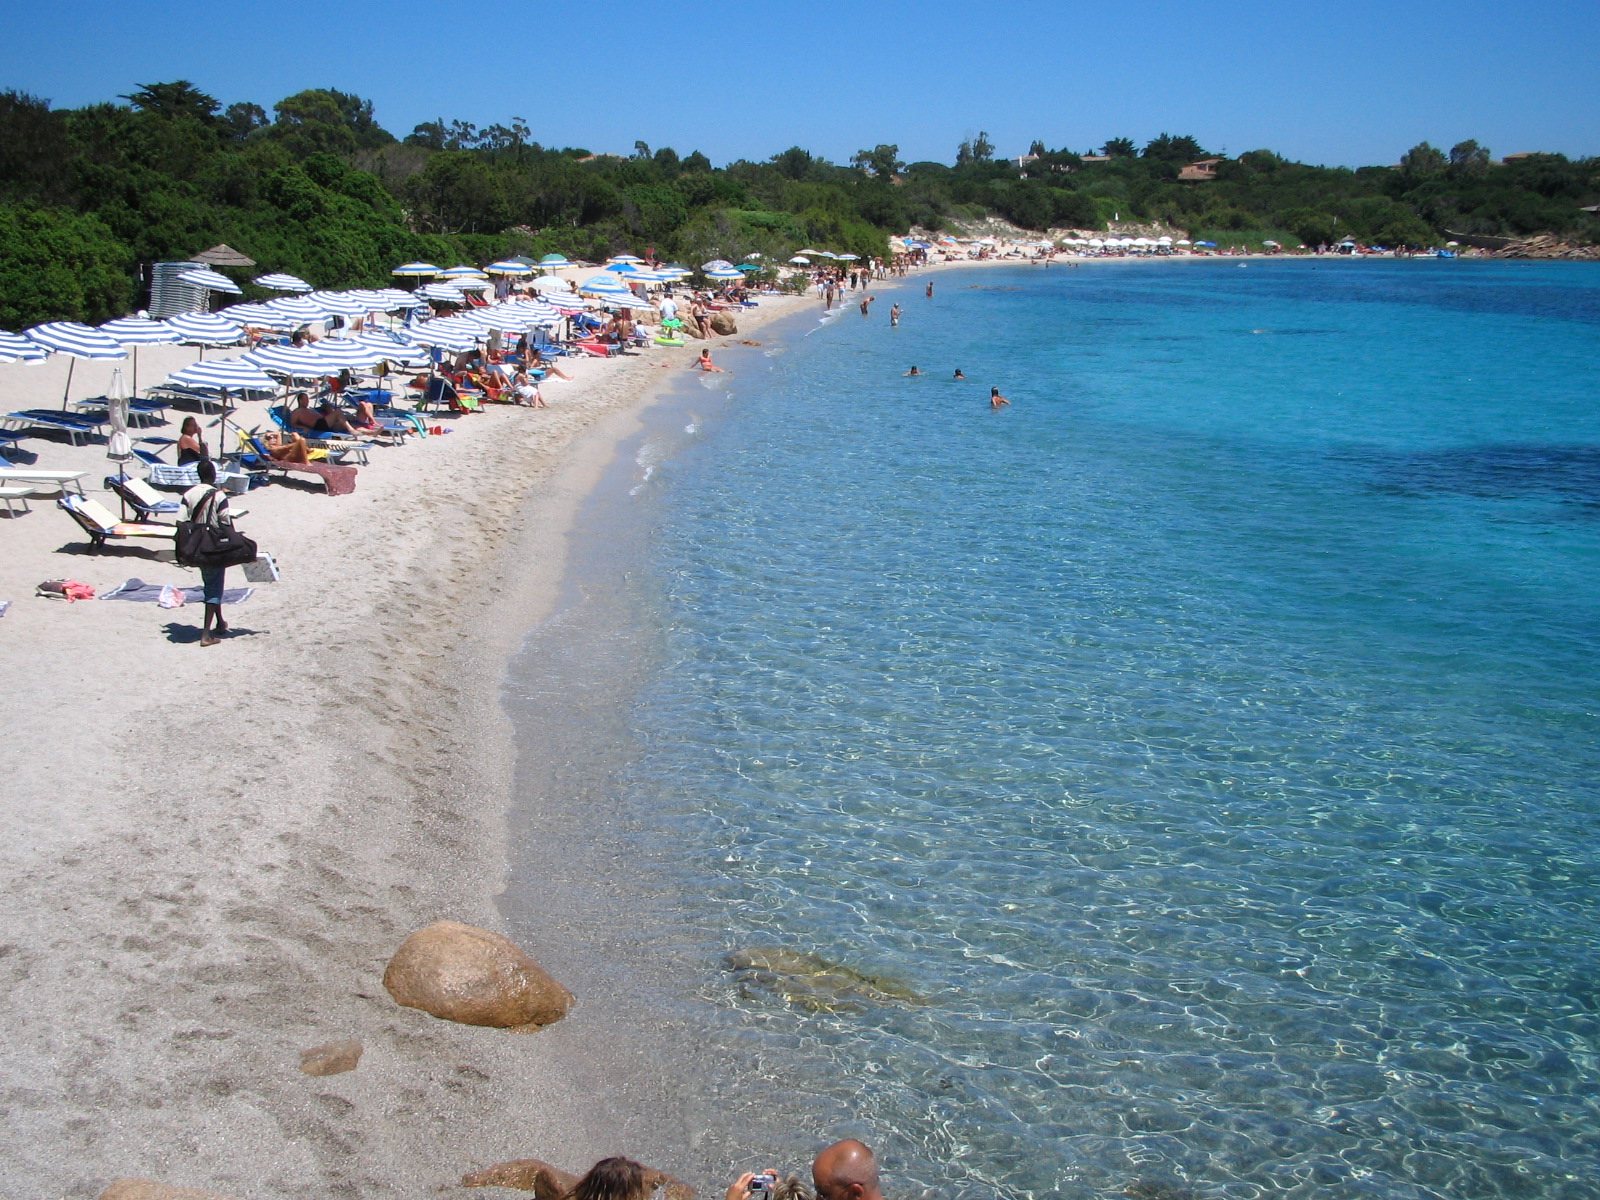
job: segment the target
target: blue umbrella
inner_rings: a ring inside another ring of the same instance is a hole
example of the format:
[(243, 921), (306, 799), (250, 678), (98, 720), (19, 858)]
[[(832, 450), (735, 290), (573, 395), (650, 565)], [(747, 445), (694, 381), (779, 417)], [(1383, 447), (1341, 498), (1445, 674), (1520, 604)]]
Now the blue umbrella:
[(582, 282), (576, 290), (582, 293), (589, 293), (599, 295), (626, 295), (631, 294), (625, 283), (614, 275), (608, 274), (598, 274)]

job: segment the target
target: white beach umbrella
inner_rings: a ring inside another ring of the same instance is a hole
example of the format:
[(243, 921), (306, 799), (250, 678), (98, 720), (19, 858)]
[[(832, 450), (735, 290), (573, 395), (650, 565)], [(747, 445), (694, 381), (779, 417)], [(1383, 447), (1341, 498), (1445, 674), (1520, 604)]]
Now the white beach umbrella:
[(0, 363), (22, 362), (32, 364), (42, 363), (48, 359), (49, 351), (22, 335), (8, 332), (0, 331)]
[(526, 263), (514, 260), (504, 260), (488, 264), (483, 270), (489, 273), (516, 276), (533, 275), (536, 269)]
[(448, 280), (461, 279), (481, 278), (485, 275), (481, 269), (465, 265), (457, 265), (439, 272), (440, 277)]
[(1188, 238), (1181, 238), (1176, 240), (1176, 245), (1183, 245), (1185, 246), (1193, 244)]
[(733, 264), (727, 260), (723, 259), (715, 259), (702, 264), (702, 271), (708, 271), (718, 269), (725, 269), (732, 268)]
[(708, 278), (717, 279), (742, 279), (744, 274), (736, 268), (717, 268), (705, 269), (704, 273)]
[(646, 260), (630, 254), (623, 254), (621, 255), (614, 255), (607, 259), (607, 263), (641, 263)]
[(399, 277), (409, 277), (413, 278), (432, 277), (439, 275), (441, 269), (432, 264), (418, 261), (403, 264), (391, 271), (391, 275)]
[(450, 281), (450, 285), (462, 291), (486, 291), (494, 286), (486, 279), (458, 277)]
[(208, 290), (225, 292), (232, 294), (242, 294), (242, 289), (231, 279), (215, 271), (205, 267), (197, 267), (192, 270), (182, 272), (177, 277), (178, 281)]
[(855, 261), (860, 257), (852, 253), (841, 253), (834, 256), (836, 260), (843, 261)]
[(292, 292), (309, 292), (313, 290), (313, 285), (293, 275), (280, 273), (274, 273), (257, 277), (253, 281), (256, 285), (270, 290)]
[(810, 265), (810, 260), (805, 257), (796, 255), (788, 260), (790, 264), (806, 265)]
[(1174, 244), (1174, 239), (1169, 236), (1163, 236), (1155, 240), (1158, 245), (1170, 245)]
[(566, 291), (571, 290), (571, 282), (561, 277), (553, 275), (548, 275), (533, 280), (530, 285), (535, 292)]

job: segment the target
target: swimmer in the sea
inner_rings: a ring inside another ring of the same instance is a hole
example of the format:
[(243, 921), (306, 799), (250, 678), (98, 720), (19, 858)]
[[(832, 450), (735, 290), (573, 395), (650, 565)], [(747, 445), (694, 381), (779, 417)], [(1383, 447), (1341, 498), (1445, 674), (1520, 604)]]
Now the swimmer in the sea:
[(991, 406), (992, 410), (997, 411), (1003, 406), (1007, 406), (1011, 403), (1000, 394), (998, 387), (991, 387)]
[(907, 372), (903, 373), (906, 376), (919, 376), (923, 374), (917, 366), (913, 365)]
[(901, 312), (900, 306), (896, 303), (891, 309), (890, 316), (891, 326), (894, 327), (898, 325)]
[(964, 380), (967, 378), (960, 368), (955, 369), (953, 378), (956, 380)]

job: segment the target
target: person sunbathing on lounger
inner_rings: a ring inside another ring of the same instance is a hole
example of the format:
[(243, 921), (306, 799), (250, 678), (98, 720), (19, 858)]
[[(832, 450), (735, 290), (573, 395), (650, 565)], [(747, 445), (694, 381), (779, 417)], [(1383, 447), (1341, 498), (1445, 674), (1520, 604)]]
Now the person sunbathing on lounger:
[(319, 412), (310, 407), (308, 393), (301, 392), (296, 395), (296, 407), (290, 412), (287, 423), (293, 429), (304, 430), (312, 432), (326, 432), (328, 428)]
[(270, 455), (275, 461), (299, 463), (304, 464), (310, 461), (310, 450), (306, 439), (297, 434), (282, 435), (274, 433), (267, 433), (262, 440)]

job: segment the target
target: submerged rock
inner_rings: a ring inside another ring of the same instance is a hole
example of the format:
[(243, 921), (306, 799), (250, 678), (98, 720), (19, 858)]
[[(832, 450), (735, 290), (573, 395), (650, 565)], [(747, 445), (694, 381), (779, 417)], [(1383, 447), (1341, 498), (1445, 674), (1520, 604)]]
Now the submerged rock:
[(114, 1180), (100, 1195), (99, 1200), (232, 1200), (231, 1197), (201, 1189), (183, 1188), (135, 1177), (125, 1177)]
[(302, 1050), (300, 1068), (304, 1073), (314, 1076), (326, 1076), (350, 1071), (356, 1068), (364, 1049), (363, 1044), (356, 1040), (346, 1040)]
[(389, 963), (382, 982), (398, 1004), (421, 1009), (436, 1017), (465, 1024), (495, 1027), (542, 1027), (564, 1017), (574, 1002), (572, 994), (508, 939), (499, 934), (451, 921), (439, 921), (407, 937)]
[[(522, 1159), (499, 1163), (480, 1171), (467, 1174), (462, 1179), (462, 1187), (504, 1187), (533, 1192), (537, 1200), (565, 1200), (579, 1180), (579, 1176), (537, 1159)], [(645, 1167), (645, 1183), (650, 1192), (670, 1200), (694, 1200), (695, 1190), (681, 1180), (662, 1171)]]
[(909, 987), (889, 977), (866, 974), (811, 954), (776, 948), (756, 948), (729, 953), (724, 960), (748, 998), (761, 991), (814, 1012), (857, 1011), (867, 1004), (919, 1004), (927, 1002)]

